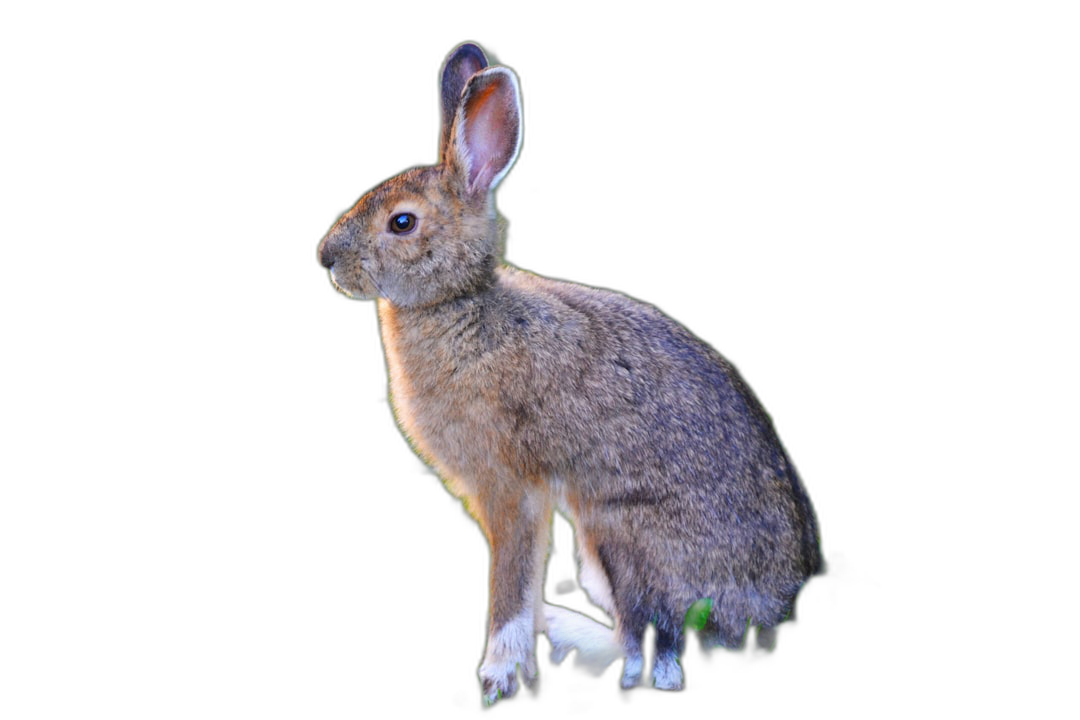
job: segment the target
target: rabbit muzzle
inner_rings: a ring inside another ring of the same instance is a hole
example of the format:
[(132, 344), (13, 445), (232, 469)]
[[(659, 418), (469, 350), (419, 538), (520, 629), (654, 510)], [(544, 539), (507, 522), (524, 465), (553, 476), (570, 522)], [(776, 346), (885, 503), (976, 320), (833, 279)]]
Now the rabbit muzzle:
[(334, 245), (330, 241), (329, 237), (325, 237), (324, 241), (319, 244), (319, 264), (327, 270), (334, 267), (334, 261), (337, 260), (334, 253)]

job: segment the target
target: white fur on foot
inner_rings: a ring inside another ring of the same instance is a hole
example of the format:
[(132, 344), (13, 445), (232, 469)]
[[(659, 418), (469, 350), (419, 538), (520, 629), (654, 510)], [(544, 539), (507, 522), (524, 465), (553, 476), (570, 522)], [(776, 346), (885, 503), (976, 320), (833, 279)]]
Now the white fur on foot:
[(649, 687), (659, 690), (683, 690), (683, 666), (678, 664), (678, 655), (671, 651), (654, 658), (652, 665), (652, 679), (649, 683)]
[(517, 690), (517, 671), (520, 666), (522, 678), (527, 685), (533, 685), (537, 675), (537, 666), (535, 656), (534, 612), (531, 608), (505, 624), (489, 637), (484, 659), (478, 673), (481, 681), (484, 702), (489, 705), (501, 698), (512, 696)]
[(543, 608), (547, 635), (552, 645), (552, 662), (559, 663), (573, 650), (577, 650), (577, 664), (583, 665), (594, 672), (598, 673), (624, 654), (616, 639), (612, 629), (583, 614), (566, 608), (545, 603)]
[(632, 688), (641, 688), (645, 683), (645, 658), (639, 655), (630, 655), (626, 657), (626, 663), (622, 668), (622, 678), (619, 682), (623, 690), (629, 690)]
[(683, 686), (683, 675), (677, 657), (672, 653), (664, 653), (657, 656), (654, 664), (653, 675), (654, 688), (664, 690), (681, 690)]

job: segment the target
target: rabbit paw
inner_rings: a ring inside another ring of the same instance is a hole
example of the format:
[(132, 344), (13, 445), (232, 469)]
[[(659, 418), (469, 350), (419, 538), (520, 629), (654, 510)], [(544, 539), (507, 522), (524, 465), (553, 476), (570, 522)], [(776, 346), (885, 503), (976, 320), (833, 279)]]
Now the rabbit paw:
[(538, 675), (532, 622), (522, 618), (510, 622), (489, 637), (487, 651), (478, 672), (481, 683), (484, 705), (491, 705), (500, 699), (512, 696), (518, 690), (518, 672), (520, 668), (522, 681), (529, 687), (534, 687)]
[(666, 653), (658, 656), (652, 661), (652, 677), (646, 681), (645, 674), (645, 658), (639, 655), (626, 657), (626, 663), (623, 667), (621, 684), (623, 690), (629, 690), (633, 688), (650, 688), (658, 690), (683, 690), (683, 666), (679, 665), (678, 656), (674, 653)]
[(484, 704), (489, 706), (501, 699), (513, 696), (518, 688), (518, 671), (520, 667), (522, 680), (528, 688), (535, 686), (538, 673), (534, 655), (519, 662), (507, 661), (490, 663), (486, 662), (479, 669)]

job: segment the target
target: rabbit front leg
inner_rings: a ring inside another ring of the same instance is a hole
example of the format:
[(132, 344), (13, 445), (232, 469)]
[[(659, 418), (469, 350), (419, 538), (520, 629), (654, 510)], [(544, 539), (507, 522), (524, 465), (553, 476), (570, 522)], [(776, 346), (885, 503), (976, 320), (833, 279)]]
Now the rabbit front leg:
[(488, 496), (478, 503), (478, 515), (491, 547), (490, 597), (490, 628), (484, 658), (479, 670), (484, 702), (489, 705), (516, 692), (518, 669), (526, 685), (533, 686), (537, 675), (536, 646), (537, 614), (542, 611), (542, 579), (552, 520), (552, 502), (538, 487), (524, 491), (515, 483), (505, 483), (489, 489)]

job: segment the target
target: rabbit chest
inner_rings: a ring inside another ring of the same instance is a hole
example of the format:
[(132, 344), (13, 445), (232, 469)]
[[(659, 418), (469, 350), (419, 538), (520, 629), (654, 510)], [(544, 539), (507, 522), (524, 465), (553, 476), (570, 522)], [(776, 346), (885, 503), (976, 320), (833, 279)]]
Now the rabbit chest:
[(381, 299), (379, 303), (380, 328), (388, 366), (392, 405), (399, 425), (422, 458), (436, 468), (458, 494), (469, 491), (469, 483), (497, 477), (522, 476), (529, 463), (515, 447), (513, 420), (508, 418), (503, 388), (506, 384), (507, 368), (514, 365), (510, 348), (492, 344), (480, 337), (482, 329), (474, 308), (462, 308), (457, 312), (423, 312), (400, 309)]

